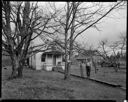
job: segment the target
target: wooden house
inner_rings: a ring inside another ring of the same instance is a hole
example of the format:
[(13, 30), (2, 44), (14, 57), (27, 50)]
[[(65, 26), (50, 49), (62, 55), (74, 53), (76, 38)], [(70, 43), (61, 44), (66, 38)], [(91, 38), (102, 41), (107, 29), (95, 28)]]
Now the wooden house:
[[(43, 49), (46, 49), (47, 46), (44, 47), (43, 46), (42, 51), (40, 51), (32, 56), (30, 58), (29, 56), (29, 60), (28, 63), (29, 61), (29, 66), (36, 70), (41, 70), (43, 69), (48, 71), (52, 71), (53, 67), (55, 67), (59, 65), (64, 70), (65, 63), (64, 65), (63, 58), (64, 54), (63, 50), (54, 43), (54, 41), (51, 41), (51, 42), (48, 46), (50, 46), (48, 50), (44, 50)], [(42, 41), (39, 37), (37, 40), (39, 41), (33, 41), (31, 44), (31, 46), (38, 45), (34, 43), (37, 43), (42, 42)], [(45, 41), (44, 38), (43, 41)]]

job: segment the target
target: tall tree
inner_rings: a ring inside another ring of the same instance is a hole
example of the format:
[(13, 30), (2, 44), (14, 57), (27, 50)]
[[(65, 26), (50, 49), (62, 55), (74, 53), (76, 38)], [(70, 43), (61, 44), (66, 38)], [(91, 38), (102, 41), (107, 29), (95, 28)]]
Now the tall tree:
[(118, 9), (123, 6), (124, 6), (125, 2), (121, 1), (117, 1), (119, 2), (108, 3), (104, 4), (105, 3), (93, 2), (66, 2), (64, 6), (57, 8), (56, 4), (54, 2), (52, 6), (50, 3), (50, 7), (51, 7), (53, 12), (60, 10), (58, 11), (60, 11), (59, 15), (58, 13), (54, 19), (54, 25), (55, 23), (60, 25), (59, 27), (51, 26), (52, 30), (56, 31), (56, 35), (57, 33), (63, 35), (64, 35), (65, 41), (64, 39), (65, 47), (65, 60), (66, 58), (65, 67), (65, 79), (68, 79), (70, 76), (70, 71), (71, 63), (67, 64), (67, 61), (70, 61), (72, 59), (73, 45), (73, 44), (77, 37), (84, 33), (87, 30), (91, 28), (97, 28), (95, 29), (99, 30), (97, 25), (99, 24), (101, 20), (109, 15), (113, 10)]
[[(47, 14), (43, 15), (44, 16), (39, 15), (38, 3), (26, 2), (18, 2), (2, 1), (2, 50), (7, 52), (11, 59), (12, 67), (12, 73), (10, 78), (22, 77), (22, 74), (24, 62), (29, 51), (30, 42), (40, 35), (41, 35), (44, 30), (45, 30), (46, 26), (50, 21), (52, 17)], [(41, 19), (42, 21), (42, 22), (40, 21)]]

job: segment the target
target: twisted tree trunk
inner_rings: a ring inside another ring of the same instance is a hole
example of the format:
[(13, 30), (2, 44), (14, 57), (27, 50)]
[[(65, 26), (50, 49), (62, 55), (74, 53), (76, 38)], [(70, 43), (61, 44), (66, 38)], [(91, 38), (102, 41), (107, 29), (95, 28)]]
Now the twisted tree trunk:
[(22, 63), (20, 58), (19, 57), (19, 56), (14, 55), (12, 56), (11, 56), (12, 70), (11, 77), (10, 75), (9, 79), (20, 78), (24, 75), (22, 75), (23, 69), (23, 63)]
[(17, 69), (16, 64), (14, 60), (12, 60), (12, 72), (10, 77), (8, 78), (11, 79), (12, 79), (17, 77)]

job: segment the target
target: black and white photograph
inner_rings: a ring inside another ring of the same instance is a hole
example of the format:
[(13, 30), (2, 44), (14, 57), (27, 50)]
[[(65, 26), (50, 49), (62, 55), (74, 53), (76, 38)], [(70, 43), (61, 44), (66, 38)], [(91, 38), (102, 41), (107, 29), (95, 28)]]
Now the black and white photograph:
[(126, 91), (126, 58), (127, 26), (127, 1), (119, 0), (112, 2), (100, 2), (60, 1), (7, 1), (1, 0), (2, 16), (2, 53), (1, 84), (1, 96), (0, 100), (112, 100), (116, 102), (127, 102)]

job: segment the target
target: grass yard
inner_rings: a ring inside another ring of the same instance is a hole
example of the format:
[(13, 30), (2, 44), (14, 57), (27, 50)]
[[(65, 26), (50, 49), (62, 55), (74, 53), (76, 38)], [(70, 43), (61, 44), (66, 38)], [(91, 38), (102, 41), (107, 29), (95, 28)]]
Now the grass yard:
[(12, 65), (11, 64), (11, 60), (10, 57), (4, 56), (2, 56), (2, 65), (3, 67), (8, 66)]
[[(126, 88), (126, 68), (122, 68), (118, 71), (120, 72), (115, 72), (113, 68), (106, 67), (100, 68), (102, 67), (98, 67), (98, 71), (99, 72), (95, 73), (95, 69), (93, 67), (91, 70), (91, 78), (94, 78), (99, 80), (103, 80), (104, 81), (118, 84)], [(71, 73), (73, 74), (80, 75), (80, 69), (78, 65), (72, 65), (71, 69)], [(2, 61), (3, 59), (2, 64), (3, 68), (4, 66), (8, 66), (9, 65), (10, 67), (11, 63), (11, 62), (9, 58), (4, 56), (2, 56)], [(86, 71), (84, 67), (84, 75), (86, 78)], [(125, 67), (127, 66), (122, 66)]]
[[(120, 85), (126, 88), (126, 68), (123, 68), (121, 69), (117, 72), (115, 72), (113, 68), (109, 67), (102, 67), (104, 68), (98, 67), (98, 69), (97, 73), (95, 73), (95, 69), (93, 67), (91, 70), (91, 78), (92, 78), (105, 81), (108, 82), (115, 83)], [(80, 75), (80, 69), (78, 65), (72, 65), (71, 69), (71, 73), (73, 74)], [(86, 70), (84, 67), (84, 75), (86, 78)]]
[(6, 81), (8, 80), (6, 80), (11, 73), (10, 71), (11, 71), (10, 67), (8, 65), (7, 70), (3, 69), (2, 70), (2, 98), (5, 99), (46, 99), (50, 100), (54, 99), (59, 100), (59, 99), (63, 100), (115, 100), (118, 102), (122, 102), (126, 97), (126, 92), (120, 89), (102, 85), (103, 84), (96, 83), (88, 80), (78, 79), (72, 77), (70, 81), (63, 80), (63, 74), (55, 72), (38, 71), (28, 69), (24, 69), (23, 73), (24, 75), (22, 79), (17, 79)]

